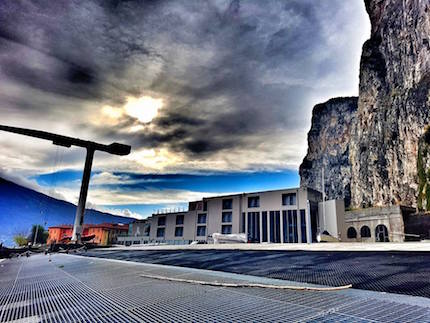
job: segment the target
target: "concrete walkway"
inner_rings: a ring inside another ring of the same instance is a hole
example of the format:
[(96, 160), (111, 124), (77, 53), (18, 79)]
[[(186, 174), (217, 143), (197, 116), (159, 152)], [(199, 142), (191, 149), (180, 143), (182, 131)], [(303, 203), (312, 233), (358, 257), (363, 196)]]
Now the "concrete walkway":
[(96, 322), (288, 322), (430, 322), (430, 300), (424, 298), (354, 290), (322, 292), (312, 291), (274, 290), (260, 288), (231, 288), (206, 286), (187, 283), (164, 281), (140, 277), (141, 273), (207, 281), (230, 282), (242, 283), (249, 282), (268, 284), (294, 284), (294, 282), (194, 269), (65, 255), (53, 255), (50, 262), (48, 256), (36, 255), (29, 258), (22, 258), (7, 260), (0, 267), (0, 322), (67, 322), (71, 321)]

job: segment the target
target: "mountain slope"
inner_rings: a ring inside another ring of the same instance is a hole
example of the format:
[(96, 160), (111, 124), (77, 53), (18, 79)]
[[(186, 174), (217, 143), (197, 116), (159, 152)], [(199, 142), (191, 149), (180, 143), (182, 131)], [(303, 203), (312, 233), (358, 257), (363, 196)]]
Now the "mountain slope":
[[(46, 224), (46, 228), (53, 225), (64, 224), (73, 224), (76, 210), (76, 205), (61, 200), (55, 199), (43, 194), (16, 184), (7, 180), (0, 178), (0, 241), (7, 245), (13, 245), (13, 236), (18, 233), (22, 233), (27, 234), (30, 229), (32, 224)], [(134, 219), (86, 209), (84, 222), (93, 224), (106, 222), (125, 223), (131, 222)]]
[(430, 121), (430, 1), (403, 0), (365, 0), (372, 27), (371, 37), (363, 46), (360, 69), (359, 99), (355, 125), (352, 130), (350, 156), (352, 168), (351, 185), (352, 205), (358, 207), (398, 204), (415, 206), (417, 194), (417, 162), (418, 142)]
[(349, 158), (349, 145), (351, 137), (351, 128), (356, 116), (358, 97), (345, 97), (343, 98), (335, 98), (314, 107), (312, 115), (312, 125), (308, 135), (308, 151), (299, 169), (301, 185), (319, 190), (321, 190), (322, 184), (322, 169), (324, 169), (325, 174), (325, 191), (328, 199), (334, 199), (345, 198), (345, 206), (349, 206), (351, 197), (350, 187), (351, 177), (351, 164)]
[[(309, 147), (308, 153), (300, 169), (301, 183), (319, 189), (321, 185), (321, 169), (324, 165), (326, 175), (326, 192), (330, 198), (345, 197), (345, 202), (355, 208), (401, 204), (416, 207), (419, 188), (417, 168), (419, 141), (424, 132), (430, 125), (430, 2), (414, 0), (364, 0), (371, 23), (371, 36), (363, 46), (359, 73), (360, 77), (358, 102), (353, 109), (338, 109), (338, 115), (334, 109), (332, 115), (314, 110), (311, 130), (308, 136)], [(339, 131), (347, 136), (340, 136), (341, 144), (337, 145)]]

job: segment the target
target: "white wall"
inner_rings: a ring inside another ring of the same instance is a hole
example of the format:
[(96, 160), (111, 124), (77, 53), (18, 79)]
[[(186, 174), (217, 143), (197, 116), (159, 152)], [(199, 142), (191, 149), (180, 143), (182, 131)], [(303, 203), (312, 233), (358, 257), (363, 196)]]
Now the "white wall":
[[(330, 235), (341, 240), (342, 236), (342, 232), (344, 232), (345, 221), (344, 218), (344, 200), (329, 200), (322, 203), (321, 201), (318, 205), (318, 210), (320, 229), (321, 232), (328, 231)], [(325, 208), (325, 224), (324, 219), (323, 204)]]

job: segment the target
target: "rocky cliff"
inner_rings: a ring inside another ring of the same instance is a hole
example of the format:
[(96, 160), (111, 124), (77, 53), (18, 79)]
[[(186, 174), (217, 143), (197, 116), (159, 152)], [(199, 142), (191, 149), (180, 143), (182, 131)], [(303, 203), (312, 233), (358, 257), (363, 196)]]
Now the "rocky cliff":
[(312, 115), (312, 125), (308, 135), (308, 152), (301, 165), (299, 171), (302, 185), (316, 189), (321, 191), (322, 183), (322, 170), (324, 167), (325, 191), (328, 199), (344, 198), (347, 206), (349, 205), (351, 197), (350, 191), (351, 173), (351, 167), (349, 159), (349, 149), (351, 128), (355, 120), (355, 116), (357, 109), (358, 97), (348, 97), (346, 98), (336, 98), (315, 106)]
[(370, 38), (363, 46), (360, 68), (360, 78), (358, 107), (355, 117), (351, 119), (350, 124), (344, 124), (345, 129), (350, 129), (350, 142), (345, 131), (345, 143), (337, 152), (319, 149), (318, 141), (333, 140), (333, 150), (337, 138), (324, 135), (324, 128), (330, 129), (331, 123), (324, 124), (314, 114), (312, 128), (317, 122), (321, 137), (309, 138), (309, 151), (301, 167), (301, 184), (316, 183), (319, 172), (318, 161), (315, 169), (309, 168), (309, 160), (330, 160), (332, 169), (329, 181), (338, 181), (338, 184), (332, 184), (332, 193), (328, 194), (330, 198), (342, 193), (347, 197), (347, 181), (345, 177), (346, 170), (338, 171), (346, 166), (345, 159), (339, 159), (339, 166), (332, 157), (344, 155), (346, 145), (349, 149), (351, 205), (357, 207), (376, 206), (398, 204), (415, 206), (418, 194), (418, 175), (417, 171), (418, 143), (430, 120), (430, 2), (426, 0), (365, 0), (366, 8), (372, 25)]
[(350, 156), (352, 168), (351, 185), (352, 205), (357, 206), (389, 205), (393, 204), (416, 205), (417, 189), (417, 160), (418, 142), (430, 120), (429, 102), (430, 68), (430, 3), (426, 0), (365, 0), (372, 27), (371, 37), (364, 45), (361, 59), (358, 109), (355, 123), (352, 130)]

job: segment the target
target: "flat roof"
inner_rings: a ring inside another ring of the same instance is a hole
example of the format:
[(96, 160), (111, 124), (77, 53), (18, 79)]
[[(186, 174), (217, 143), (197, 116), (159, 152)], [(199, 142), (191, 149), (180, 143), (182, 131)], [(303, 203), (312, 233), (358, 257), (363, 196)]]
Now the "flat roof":
[(237, 193), (235, 194), (221, 195), (210, 197), (204, 197), (203, 200), (207, 200), (220, 198), (233, 197), (242, 195), (246, 195), (261, 194), (274, 192), (291, 191), (296, 191), (301, 189), (317, 191), (313, 189), (305, 187), (293, 187), (291, 188), (287, 188), (271, 190), (262, 191), (248, 192)]

